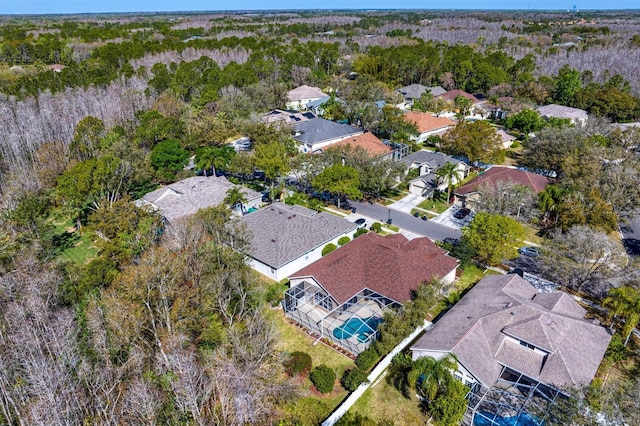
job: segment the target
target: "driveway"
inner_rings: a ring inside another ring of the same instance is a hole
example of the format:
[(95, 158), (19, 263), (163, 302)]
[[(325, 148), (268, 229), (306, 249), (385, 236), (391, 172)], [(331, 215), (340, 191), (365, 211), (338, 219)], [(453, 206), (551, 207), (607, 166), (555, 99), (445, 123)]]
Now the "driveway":
[(358, 215), (383, 223), (386, 223), (390, 216), (393, 225), (397, 226), (403, 230), (418, 235), (427, 237), (433, 240), (443, 241), (446, 238), (460, 238), (461, 234), (459, 230), (441, 225), (431, 220), (425, 221), (419, 218), (415, 218), (411, 214), (396, 210), (374, 203), (350, 201), (351, 206), (356, 208)]
[(413, 194), (409, 194), (400, 200), (393, 203), (387, 206), (389, 208), (411, 214), (411, 210), (427, 199), (418, 195)]
[(453, 216), (461, 207), (454, 205), (436, 217), (431, 220), (431, 222), (437, 223), (447, 227), (459, 230), (464, 227), (468, 226), (471, 222), (475, 213), (472, 212), (463, 219), (458, 219)]

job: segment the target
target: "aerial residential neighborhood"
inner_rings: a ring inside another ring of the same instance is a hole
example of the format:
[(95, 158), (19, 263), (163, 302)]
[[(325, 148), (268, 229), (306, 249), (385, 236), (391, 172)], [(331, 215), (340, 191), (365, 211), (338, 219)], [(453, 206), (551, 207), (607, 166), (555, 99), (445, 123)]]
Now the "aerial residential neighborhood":
[(227, 7), (245, 10), (171, 12), (189, 5), (134, 5), (58, 2), (31, 7), (29, 1), (8, 3), (0, 18), (0, 352), (0, 424), (15, 425), (391, 425), (473, 426), (636, 425), (640, 416), (640, 103), (638, 10), (536, 10), (541, 5), (503, 4), (505, 10), (415, 10), (407, 3), (361, 6), (327, 3), (286, 11), (278, 0), (271, 10), (250, 10), (245, 0)]

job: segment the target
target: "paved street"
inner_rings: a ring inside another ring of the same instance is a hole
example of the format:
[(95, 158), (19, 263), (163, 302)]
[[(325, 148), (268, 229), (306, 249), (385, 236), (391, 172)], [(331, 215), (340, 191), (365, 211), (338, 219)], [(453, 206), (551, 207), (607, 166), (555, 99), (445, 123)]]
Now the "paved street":
[(640, 215), (629, 219), (628, 223), (620, 225), (620, 231), (622, 235), (624, 245), (629, 255), (640, 256)]
[(361, 215), (383, 223), (385, 223), (391, 214), (392, 224), (415, 234), (426, 236), (433, 240), (442, 240), (446, 238), (460, 238), (461, 234), (459, 230), (451, 228), (429, 221), (424, 221), (409, 214), (394, 210), (388, 208), (374, 203), (350, 201), (350, 204), (357, 209), (357, 213)]

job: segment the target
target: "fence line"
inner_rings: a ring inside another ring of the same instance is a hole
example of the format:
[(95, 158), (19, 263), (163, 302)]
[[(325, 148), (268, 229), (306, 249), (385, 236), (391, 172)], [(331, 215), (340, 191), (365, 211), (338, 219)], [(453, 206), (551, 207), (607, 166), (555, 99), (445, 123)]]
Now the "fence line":
[(388, 368), (394, 356), (403, 350), (417, 338), (419, 334), (428, 329), (432, 326), (432, 322), (426, 321), (423, 325), (418, 327), (407, 337), (403, 340), (387, 355), (378, 363), (368, 376), (368, 382), (360, 385), (356, 390), (349, 394), (347, 398), (340, 404), (322, 424), (322, 426), (332, 426), (346, 414), (346, 413), (364, 393), (364, 392), (370, 388), (377, 378), (381, 376), (384, 371)]

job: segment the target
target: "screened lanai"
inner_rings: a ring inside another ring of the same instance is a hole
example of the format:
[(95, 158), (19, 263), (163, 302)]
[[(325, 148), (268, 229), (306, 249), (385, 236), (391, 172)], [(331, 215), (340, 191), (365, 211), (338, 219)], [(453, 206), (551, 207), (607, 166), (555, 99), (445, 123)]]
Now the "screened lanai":
[(312, 280), (304, 280), (286, 291), (283, 306), (286, 315), (290, 318), (322, 337), (327, 338), (344, 349), (356, 355), (368, 347), (377, 337), (377, 329), (382, 320), (385, 310), (401, 308), (401, 304), (389, 298), (379, 294), (367, 288), (363, 289), (341, 305), (320, 286)]
[(503, 367), (502, 373), (490, 389), (483, 387), (476, 383), (467, 397), (469, 401), (464, 424), (475, 426), (502, 426), (507, 424), (521, 426), (537, 426), (545, 424), (552, 416), (558, 402), (566, 397), (563, 393), (553, 388), (538, 382), (508, 367)]

